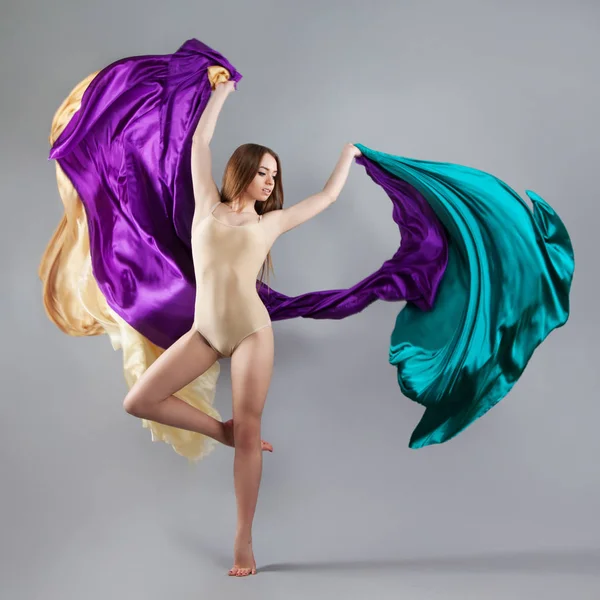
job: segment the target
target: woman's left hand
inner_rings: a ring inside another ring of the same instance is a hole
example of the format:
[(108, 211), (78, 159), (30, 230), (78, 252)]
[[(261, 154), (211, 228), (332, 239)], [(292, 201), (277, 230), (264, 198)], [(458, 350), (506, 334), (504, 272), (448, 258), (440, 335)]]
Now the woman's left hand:
[(344, 147), (344, 151), (347, 152), (356, 158), (362, 155), (361, 151), (353, 144), (349, 143), (347, 143)]

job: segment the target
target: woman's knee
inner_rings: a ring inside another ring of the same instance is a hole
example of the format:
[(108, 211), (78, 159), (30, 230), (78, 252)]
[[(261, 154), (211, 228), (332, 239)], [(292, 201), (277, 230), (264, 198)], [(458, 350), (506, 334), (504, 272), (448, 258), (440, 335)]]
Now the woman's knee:
[(248, 415), (234, 417), (234, 430), (235, 444), (236, 448), (249, 449), (253, 449), (260, 446), (261, 442), (261, 418), (260, 414), (250, 414)]
[(126, 412), (131, 415), (141, 418), (146, 414), (146, 404), (143, 397), (136, 391), (134, 386), (129, 392), (126, 396), (123, 402), (123, 407)]

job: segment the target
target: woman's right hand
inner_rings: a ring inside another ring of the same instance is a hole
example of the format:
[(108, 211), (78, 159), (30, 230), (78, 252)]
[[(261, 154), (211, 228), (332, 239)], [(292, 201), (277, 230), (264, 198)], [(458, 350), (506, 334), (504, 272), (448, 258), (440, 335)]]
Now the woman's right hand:
[(227, 94), (227, 95), (235, 90), (235, 82), (231, 80), (226, 80), (228, 81), (218, 83), (215, 87), (215, 92)]

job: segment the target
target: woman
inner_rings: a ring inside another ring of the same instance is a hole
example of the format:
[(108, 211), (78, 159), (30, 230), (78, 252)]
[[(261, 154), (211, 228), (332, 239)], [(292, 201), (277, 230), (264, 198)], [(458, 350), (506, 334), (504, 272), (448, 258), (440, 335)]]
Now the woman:
[[(218, 442), (235, 447), (235, 483), (238, 506), (238, 526), (232, 575), (256, 573), (250, 534), (262, 468), (262, 450), (273, 450), (269, 443), (260, 441), (260, 420), (274, 362), (271, 321), (294, 318), (343, 319), (359, 312), (375, 301), (407, 302), (396, 318), (389, 345), (389, 362), (396, 367), (399, 390), (426, 409), (410, 438), (411, 449), (447, 442), (489, 411), (514, 387), (536, 348), (552, 331), (567, 322), (575, 256), (568, 232), (556, 211), (534, 191), (526, 190), (534, 210), (508, 185), (489, 173), (461, 165), (413, 159), (368, 148), (361, 144), (347, 145), (323, 191), (284, 211), (279, 157), (266, 147), (249, 144), (237, 149), (227, 166), (220, 195), (211, 179), (209, 145), (221, 106), (242, 76), (224, 56), (194, 38), (171, 54), (135, 56), (119, 60), (82, 80), (60, 106), (52, 121), (50, 158), (56, 161), (57, 184), (65, 212), (40, 262), (44, 306), (50, 319), (64, 332), (72, 336), (108, 335), (114, 350), (122, 349), (124, 374), (130, 389), (124, 405), (153, 435), (193, 462), (204, 458)], [(393, 255), (376, 270), (346, 289), (308, 291), (292, 298), (255, 279), (270, 266), (269, 249), (279, 235), (321, 212), (339, 196), (354, 156), (375, 184), (387, 193), (402, 242)], [(223, 424), (213, 402), (221, 356), (232, 357), (233, 419)]]
[[(226, 168), (220, 194), (212, 178), (210, 144), (218, 116), (227, 97), (235, 89), (232, 81), (217, 85), (200, 119), (192, 140), (192, 173), (195, 207), (192, 229), (192, 248), (197, 287), (194, 326), (157, 359), (130, 390), (124, 401), (124, 408), (129, 414), (163, 424), (204, 434), (226, 445), (235, 447), (234, 476), (238, 520), (234, 549), (234, 565), (228, 575), (243, 576), (256, 573), (251, 534), (262, 470), (262, 450), (272, 451), (272, 445), (260, 439), (261, 418), (271, 378), (274, 354), (274, 343), (270, 317), (256, 290), (256, 281), (260, 268), (270, 264), (269, 249), (280, 235), (316, 216), (335, 202), (345, 184), (352, 161), (362, 153), (353, 144), (345, 145), (334, 171), (322, 191), (284, 210), (280, 160), (272, 150), (252, 143), (240, 146), (231, 157)], [(172, 395), (198, 377), (222, 357), (231, 357), (233, 419), (223, 423)]]

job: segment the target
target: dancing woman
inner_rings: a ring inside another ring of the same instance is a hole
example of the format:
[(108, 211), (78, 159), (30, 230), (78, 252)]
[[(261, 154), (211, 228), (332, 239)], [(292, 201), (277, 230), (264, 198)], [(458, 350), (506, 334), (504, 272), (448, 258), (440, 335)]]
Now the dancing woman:
[[(252, 526), (258, 495), (262, 469), (262, 450), (272, 451), (272, 445), (260, 439), (262, 414), (271, 379), (274, 355), (274, 340), (269, 314), (257, 291), (257, 277), (271, 267), (270, 248), (279, 236), (316, 216), (336, 201), (345, 183), (353, 160), (361, 152), (352, 144), (345, 145), (333, 172), (322, 190), (289, 208), (283, 208), (283, 189), (279, 156), (270, 149), (256, 144), (245, 144), (236, 149), (227, 164), (220, 193), (212, 177), (210, 144), (218, 117), (226, 98), (234, 89), (234, 83), (230, 81), (217, 85), (200, 119), (192, 141), (192, 176), (195, 206), (192, 228), (192, 250), (196, 280), (196, 297), (193, 327), (171, 346), (148, 368), (126, 396), (123, 407), (130, 415), (203, 434), (234, 448), (234, 481), (237, 505), (237, 528), (234, 547), (234, 565), (228, 574), (242, 576), (256, 573), (256, 565), (252, 549)], [(211, 368), (216, 360), (225, 357), (231, 358), (232, 404), (232, 419), (223, 423), (172, 395)]]
[[(56, 160), (57, 183), (65, 212), (44, 253), (38, 273), (43, 283), (43, 300), (48, 316), (63, 332), (75, 336), (108, 334), (113, 348), (123, 350), (123, 370), (130, 389), (123, 406), (151, 430), (153, 440), (168, 442), (177, 453), (193, 461), (203, 459), (218, 442), (235, 448), (234, 470), (238, 517), (232, 576), (256, 573), (251, 534), (262, 468), (262, 451), (273, 447), (260, 439), (260, 422), (273, 368), (272, 321), (292, 318), (345, 319), (377, 301), (407, 301), (397, 316), (389, 343), (389, 363), (395, 366), (401, 393), (426, 408), (408, 443), (412, 449), (449, 441), (494, 407), (515, 385), (538, 345), (568, 320), (570, 287), (574, 271), (574, 252), (568, 232), (556, 211), (534, 191), (526, 190), (534, 210), (508, 185), (493, 175), (468, 166), (410, 158), (348, 143), (323, 191), (284, 210), (280, 158), (269, 148), (249, 143), (237, 149), (227, 165), (220, 194), (211, 178), (210, 142), (222, 105), (242, 76), (222, 54), (193, 38), (172, 54), (128, 57), (115, 62), (80, 82), (58, 109), (52, 122), (50, 159)], [(378, 269), (346, 289), (308, 291), (292, 298), (272, 289), (261, 280), (271, 266), (270, 249), (277, 237), (320, 213), (338, 198), (355, 156), (373, 182), (387, 193), (402, 244)], [(212, 402), (222, 357), (232, 358), (233, 418), (223, 424)]]

